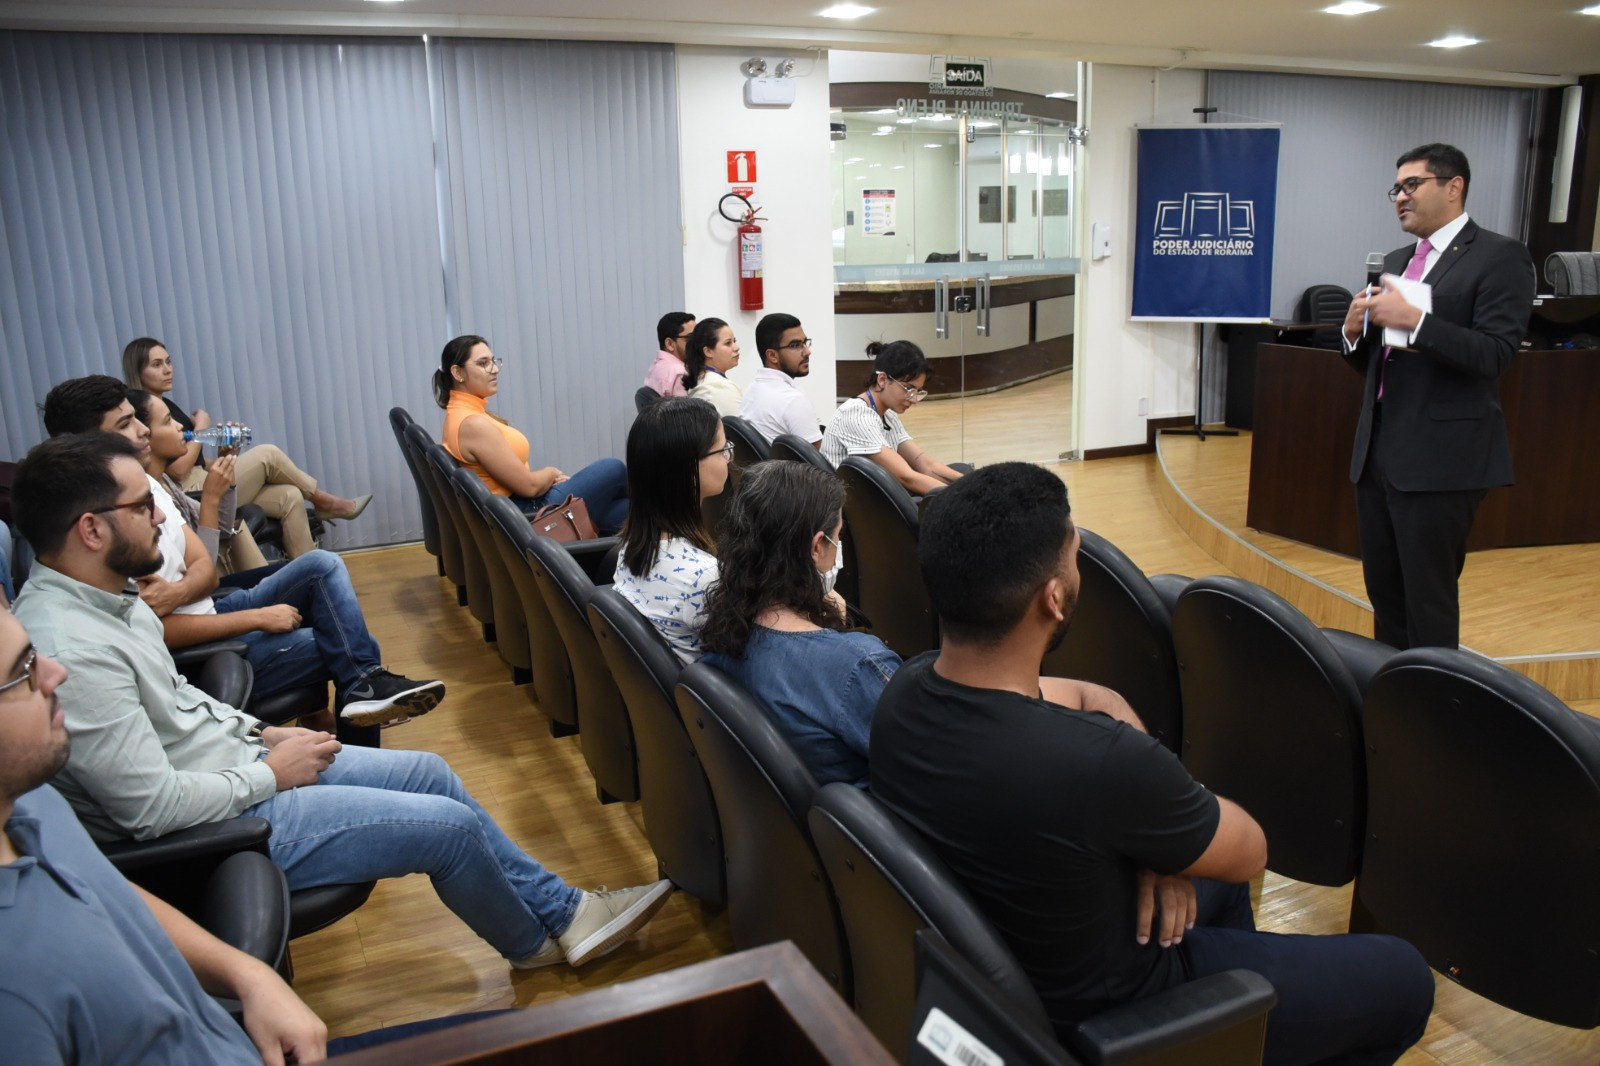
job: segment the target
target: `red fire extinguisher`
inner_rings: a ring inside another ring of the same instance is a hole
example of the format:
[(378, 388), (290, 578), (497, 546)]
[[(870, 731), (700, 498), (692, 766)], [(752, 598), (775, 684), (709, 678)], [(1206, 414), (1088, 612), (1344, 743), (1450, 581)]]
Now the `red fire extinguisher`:
[[(741, 221), (737, 230), (740, 309), (746, 311), (764, 309), (764, 300), (762, 229), (756, 222), (761, 220), (757, 213), (759, 209), (751, 206), (747, 199), (731, 192), (719, 204), (719, 212), (731, 221)], [(731, 198), (738, 200), (745, 208), (740, 218), (729, 218), (723, 205)]]

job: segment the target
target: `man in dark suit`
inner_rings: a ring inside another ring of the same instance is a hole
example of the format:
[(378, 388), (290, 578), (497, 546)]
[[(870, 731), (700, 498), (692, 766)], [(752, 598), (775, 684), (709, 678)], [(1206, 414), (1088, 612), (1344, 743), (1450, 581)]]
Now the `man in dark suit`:
[[(1525, 334), (1536, 282), (1529, 252), (1522, 243), (1481, 228), (1464, 213), (1471, 172), (1465, 155), (1452, 145), (1428, 144), (1401, 155), (1391, 196), (1402, 228), (1419, 241), (1387, 255), (1383, 282), (1356, 295), (1343, 326), (1345, 359), (1367, 379), (1349, 475), (1356, 486), (1359, 532), (1366, 589), (1374, 609), (1376, 638), (1397, 648), (1459, 644), (1458, 581), (1475, 512), (1488, 488), (1512, 483), (1512, 466), (1498, 386)], [(1424, 312), (1409, 302), (1387, 275), (1420, 280), (1432, 287), (1432, 310)], [(1385, 326), (1406, 333), (1406, 344), (1389, 347), (1383, 343)]]

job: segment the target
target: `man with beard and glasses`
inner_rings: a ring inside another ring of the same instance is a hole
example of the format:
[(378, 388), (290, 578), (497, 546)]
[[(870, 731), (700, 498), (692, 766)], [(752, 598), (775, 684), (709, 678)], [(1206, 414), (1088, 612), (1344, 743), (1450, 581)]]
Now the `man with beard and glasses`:
[(522, 851), (470, 795), (442, 758), (429, 752), (344, 747), (327, 732), (268, 726), (184, 682), (163, 643), (160, 622), (130, 581), (158, 566), (161, 512), (131, 443), (111, 433), (85, 433), (52, 438), (35, 447), (17, 467), (13, 487), (14, 517), (38, 555), (14, 610), (42, 653), (60, 660), (71, 673), (59, 690), (74, 750), (53, 782), (96, 840), (146, 839), (247, 813), (272, 823), (269, 853), (293, 889), (427, 873), (445, 904), (517, 969), (586, 962), (616, 947), (655, 913), (670, 892), (670, 881), (609, 892), (578, 890)]
[(769, 441), (784, 433), (791, 433), (819, 448), (824, 432), (809, 401), (795, 380), (809, 375), (813, 341), (807, 337), (799, 319), (786, 313), (772, 313), (763, 317), (756, 327), (756, 345), (761, 354), (761, 365), (742, 397), (739, 414)]
[(904, 664), (884, 691), (874, 715), (869, 753), (870, 791), (928, 839), (1016, 954), (1059, 1030), (1106, 1008), (1234, 967), (1257, 971), (1274, 985), (1280, 998), (1268, 1021), (1265, 1063), (1391, 1063), (1420, 1037), (1432, 1010), (1431, 970), (1409, 943), (1379, 935), (1299, 936), (1256, 932), (1247, 883), (1265, 868), (1268, 842), (1250, 814), (1195, 782), (1174, 755), (1144, 733), (1130, 708), (1114, 692), (1080, 682), (1038, 676), (1041, 659), (1064, 635), (1078, 599), (1077, 537), (1064, 484), (1054, 474), (1029, 464), (1005, 463), (979, 469), (930, 498), (921, 522), (917, 557), (940, 626), (943, 646)]

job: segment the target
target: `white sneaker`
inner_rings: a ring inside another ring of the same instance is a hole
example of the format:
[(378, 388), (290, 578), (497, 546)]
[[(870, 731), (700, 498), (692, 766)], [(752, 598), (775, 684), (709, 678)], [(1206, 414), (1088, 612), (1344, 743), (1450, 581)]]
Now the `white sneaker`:
[(669, 880), (663, 879), (653, 884), (608, 891), (603, 886), (592, 892), (585, 892), (568, 928), (557, 938), (569, 964), (576, 967), (613, 950), (650, 919), (664, 903), (673, 886)]
[(532, 970), (557, 964), (565, 961), (566, 957), (560, 945), (555, 938), (547, 936), (537, 951), (521, 958), (509, 960), (512, 967), (518, 970)]

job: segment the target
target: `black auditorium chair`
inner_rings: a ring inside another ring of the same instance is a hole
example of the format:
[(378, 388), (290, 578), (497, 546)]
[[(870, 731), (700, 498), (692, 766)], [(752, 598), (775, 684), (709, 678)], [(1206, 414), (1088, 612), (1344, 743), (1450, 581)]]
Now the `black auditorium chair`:
[(547, 718), (552, 737), (568, 736), (577, 731), (578, 717), (571, 668), (562, 639), (536, 582), (528, 546), (536, 538), (526, 517), (508, 498), (493, 496), (486, 502), (491, 535), (520, 603), (525, 626), (532, 681), (527, 688), (528, 695)]
[[(886, 1048), (907, 1048), (915, 1009), (915, 933), (932, 927), (1033, 1026), (1051, 1028), (1042, 1003), (1012, 952), (928, 844), (868, 793), (838, 781), (821, 788), (809, 817), (813, 836), (836, 893), (848, 938), (857, 1012)], [(1248, 971), (1234, 970), (1188, 983), (1090, 1017), (1058, 1035), (1072, 1053), (1091, 1063), (1175, 1066), (1202, 1063), (1259, 1063), (1264, 1042), (1267, 1012), (1277, 1000), (1268, 981)]]
[(447, 578), (455, 588), (458, 605), (466, 605), (466, 575), (458, 529), (445, 501), (446, 493), (442, 492), (441, 472), (436, 470), (429, 458), (429, 450), (436, 443), (420, 425), (414, 424), (404, 430), (406, 442), (420, 476), (420, 483), (433, 509), (439, 541), (439, 566), (441, 575)]
[(914, 498), (883, 468), (861, 456), (848, 456), (837, 471), (846, 489), (844, 512), (847, 555), (843, 572), (854, 573), (854, 596), (845, 596), (872, 620), (873, 633), (904, 659), (938, 647), (938, 624), (916, 565), (919, 518)]
[(1336, 284), (1317, 284), (1307, 288), (1303, 293), (1297, 309), (1296, 320), (1301, 323), (1317, 324), (1326, 326), (1312, 332), (1310, 344), (1314, 347), (1338, 351), (1342, 348), (1341, 334), (1343, 322), (1353, 298), (1350, 291)]
[(1079, 526), (1080, 544), (1077, 565), (1082, 585), (1070, 628), (1063, 642), (1044, 658), (1041, 671), (1045, 676), (1066, 677), (1104, 685), (1124, 697), (1143, 721), (1148, 732), (1175, 754), (1181, 754), (1182, 726), (1181, 690), (1172, 634), (1172, 608), (1189, 578), (1169, 573), (1148, 578), (1131, 560), (1107, 540)]
[(709, 664), (694, 663), (683, 670), (675, 692), (679, 714), (710, 783), (720, 820), (726, 865), (727, 903), (734, 945), (741, 950), (790, 939), (841, 996), (850, 997), (848, 953), (836, 902), (812, 839), (807, 819), (817, 788), (814, 778), (776, 727), (742, 687)]
[(1433, 968), (1472, 991), (1521, 1014), (1576, 1028), (1600, 1026), (1600, 914), (1592, 905), (1591, 888), (1600, 877), (1600, 721), (1574, 711), (1531, 679), (1478, 655), (1457, 649), (1419, 648), (1394, 654), (1366, 690), (1366, 741), (1369, 750), (1367, 846), (1355, 893), (1351, 929), (1396, 934), (1413, 944)]
[(482, 480), (470, 470), (459, 468), (452, 475), (467, 525), (476, 545), (490, 587), (496, 649), (502, 660), (511, 668), (513, 685), (525, 685), (531, 680), (531, 665), (527, 629), (520, 598), (492, 533), (495, 523), (488, 513), (488, 500), (492, 497)]
[(725, 903), (724, 853), (717, 808), (707, 777), (677, 711), (673, 693), (683, 664), (654, 626), (612, 588), (600, 588), (590, 599), (588, 611), (591, 628), (626, 704), (637, 752), (639, 791), (645, 833), (663, 874), (680, 888), (710, 905)]
[(537, 586), (564, 645), (571, 668), (576, 701), (580, 748), (596, 783), (597, 796), (601, 802), (638, 800), (639, 794), (634, 735), (619, 687), (605, 660), (589, 622), (588, 607), (597, 587), (564, 547), (549, 538), (536, 536), (526, 545)]
[(971, 1045), (974, 1040), (1004, 1063), (1013, 1066), (1081, 1066), (1081, 1061), (1062, 1048), (1049, 1028), (1010, 999), (931, 927), (915, 932), (915, 977), (916, 999), (906, 1066), (947, 1066), (951, 1061), (985, 1063), (995, 1061)]
[[(255, 817), (242, 817), (192, 827), (146, 841), (122, 841), (101, 845), (106, 855), (129, 879), (183, 910), (194, 886), (203, 882), (206, 872), (222, 858), (237, 851), (256, 851), (264, 855), (271, 828), (266, 820)], [(357, 883), (321, 886), (290, 892), (287, 920), (288, 937), (292, 939), (326, 927), (364, 904), (375, 886), (374, 880)], [(238, 707), (248, 699), (252, 679), (250, 665), (234, 651), (219, 651), (193, 674), (192, 683), (222, 702)], [(292, 980), (292, 965), (285, 950), (278, 969)]]
[(785, 434), (778, 435), (770, 444), (768, 458), (774, 460), (804, 462), (832, 476), (835, 472), (833, 467), (816, 447), (794, 434)]
[(419, 458), (406, 438), (406, 427), (416, 424), (404, 408), (396, 406), (389, 411), (389, 419), (401, 453), (413, 480), (419, 499), (424, 549), (435, 557), (439, 574), (443, 574), (437, 515), (430, 495), (424, 483), (424, 475), (419, 467)]
[(428, 458), (437, 478), (447, 511), (455, 525), (461, 547), (466, 591), (465, 603), (471, 615), (481, 624), (483, 639), (492, 643), (495, 639), (492, 591), (485, 562), (465, 512), (465, 503), (454, 477), (458, 464), (441, 445), (433, 444), (428, 448)]
[(764, 437), (746, 420), (737, 416), (723, 416), (722, 420), (726, 437), (735, 444), (734, 461), (746, 466), (770, 458), (770, 447)]
[(1353, 634), (1343, 634), (1337, 644), (1293, 606), (1265, 588), (1239, 578), (1214, 576), (1192, 581), (1179, 597), (1173, 612), (1173, 633), (1183, 700), (1182, 760), (1190, 772), (1212, 790), (1239, 803), (1259, 821), (1270, 844), (1269, 867), (1288, 878), (1334, 887), (1349, 882), (1359, 870), (1366, 818), (1366, 770), (1361, 713), (1362, 692), (1376, 664), (1393, 649)]
[(635, 390), (634, 399), (637, 413), (641, 413), (647, 408), (655, 403), (660, 401), (663, 397), (649, 386), (642, 386)]

